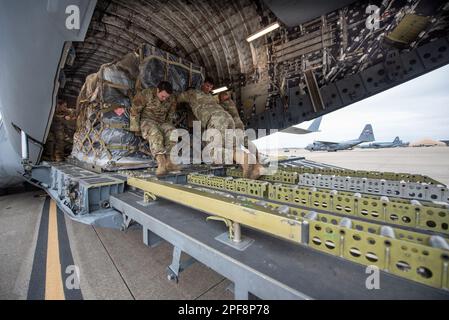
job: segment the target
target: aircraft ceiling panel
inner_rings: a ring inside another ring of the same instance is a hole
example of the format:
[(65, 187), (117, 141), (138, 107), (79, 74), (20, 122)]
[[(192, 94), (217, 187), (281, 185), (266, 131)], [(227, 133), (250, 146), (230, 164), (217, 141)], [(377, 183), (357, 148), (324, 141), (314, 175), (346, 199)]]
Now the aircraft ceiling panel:
[[(220, 1), (194, 0), (150, 0), (143, 2), (128, 2), (121, 0), (99, 0), (85, 41), (74, 44), (77, 55), (73, 66), (66, 68), (65, 72), (67, 79), (65, 88), (60, 91), (60, 98), (75, 98), (86, 76), (90, 73), (97, 71), (100, 65), (118, 59), (145, 41), (204, 67), (207, 75), (214, 77), (218, 85), (226, 84), (234, 91), (237, 105), (243, 108), (243, 113), (249, 126), (294, 125), (345, 106), (413, 78), (447, 63), (446, 52), (438, 44), (439, 38), (448, 36), (448, 18), (449, 6), (442, 1), (419, 0), (401, 1), (346, 1), (232, 0), (223, 5)], [(287, 101), (286, 93), (293, 87), (302, 96), (308, 96), (309, 89), (305, 81), (305, 72), (312, 70), (324, 103), (321, 107), (314, 98), (315, 108), (307, 101), (300, 107), (299, 102), (310, 98), (294, 97), (283, 108), (287, 114), (277, 120), (278, 101)], [(281, 27), (249, 44), (245, 37), (276, 21), (281, 21)], [(379, 27), (372, 30), (369, 26), (369, 5), (379, 6)], [(410, 34), (404, 19), (407, 15), (411, 21), (421, 21), (424, 16), (428, 22), (416, 25)], [(392, 31), (410, 43), (395, 43), (386, 39)], [(271, 111), (265, 113), (266, 109), (275, 110), (276, 118)]]
[(403, 73), (406, 78), (412, 78), (424, 73), (425, 72), (425, 68), (418, 55), (417, 51), (412, 51), (401, 54), (401, 58), (402, 64), (404, 68)]
[(271, 126), (271, 114), (272, 110), (270, 109), (271, 110), (266, 110), (262, 113), (262, 117), (260, 119), (260, 124), (264, 125), (259, 127), (260, 128), (275, 128)]
[(365, 70), (361, 77), (366, 88), (368, 92), (373, 94), (382, 91), (386, 89), (390, 86), (391, 81), (387, 73), (383, 64), (377, 64)]
[(289, 89), (289, 105), (287, 110), (288, 114), (289, 123), (286, 125), (294, 125), (298, 123), (300, 119), (305, 117), (313, 112), (312, 103), (308, 95), (300, 95), (300, 87), (294, 87)]
[(270, 128), (270, 123), (268, 115), (267, 117), (267, 112), (269, 112), (269, 110), (266, 110), (260, 114), (257, 115), (257, 119), (258, 119), (257, 123), (257, 127), (253, 128), (255, 129), (260, 128)]
[(248, 128), (252, 128), (254, 129), (258, 127), (258, 122), (256, 117), (251, 117), (247, 122), (247, 126)]
[(269, 116), (270, 122), (270, 127), (268, 128), (283, 128), (289, 125), (285, 123), (285, 118), (284, 120), (285, 115), (284, 108), (280, 100), (280, 99), (276, 101), (275, 105), (271, 110), (267, 110), (267, 112)]
[[(269, 70), (271, 84), (269, 88), (269, 97), (282, 96), (285, 91), (284, 84), (288, 87), (299, 87), (301, 95), (308, 96), (310, 90), (316, 91), (315, 87), (309, 88), (305, 80), (305, 74), (312, 72), (317, 81), (323, 104), (311, 113), (301, 112), (293, 118), (299, 122), (306, 121), (361, 100), (433, 70), (448, 63), (449, 1), (416, 0), (404, 1), (387, 1), (358, 1), (329, 13), (322, 12), (315, 18), (294, 27), (283, 28), (267, 37), (267, 43), (270, 63)], [(373, 26), (370, 19), (372, 13), (367, 9), (371, 5), (376, 5), (379, 10), (379, 26)], [(295, 112), (296, 100), (290, 99), (290, 105)], [(337, 87), (338, 94), (334, 93)], [(274, 105), (272, 100), (269, 105)]]
[(343, 102), (346, 106), (362, 99), (367, 93), (362, 80), (359, 74), (355, 74), (347, 77), (336, 82), (337, 87)]
[[(117, 60), (145, 42), (204, 67), (208, 76), (212, 76), (218, 84), (241, 83), (241, 76), (254, 72), (254, 66), (264, 57), (265, 49), (256, 45), (253, 52), (246, 40), (248, 36), (261, 28), (261, 17), (267, 9), (260, 6), (259, 1), (245, 0), (211, 1), (207, 0), (151, 0), (145, 1), (99, 0), (86, 36), (85, 41), (73, 44), (77, 54), (74, 64), (65, 70), (67, 77), (67, 89), (59, 91), (61, 98), (76, 98), (86, 76), (97, 71), (102, 64)], [(263, 40), (257, 40), (256, 44)]]
[(333, 11), (354, 2), (353, 0), (281, 0), (264, 0), (264, 2), (279, 19), (285, 24), (290, 27), (296, 26), (302, 23), (307, 22), (322, 15)]
[(327, 109), (340, 108), (343, 104), (343, 103), (340, 97), (340, 95), (336, 86), (334, 83), (332, 83), (322, 87), (320, 90), (323, 102), (324, 108)]
[(418, 53), (420, 57), (423, 62), (426, 69), (431, 69), (439, 67), (445, 64), (448, 59), (449, 55), (449, 45), (445, 38), (442, 38), (418, 48)]

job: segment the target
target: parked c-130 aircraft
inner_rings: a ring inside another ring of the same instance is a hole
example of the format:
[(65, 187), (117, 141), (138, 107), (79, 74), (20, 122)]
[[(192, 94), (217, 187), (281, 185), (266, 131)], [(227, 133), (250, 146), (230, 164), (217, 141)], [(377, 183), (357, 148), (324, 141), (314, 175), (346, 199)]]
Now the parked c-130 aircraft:
[(372, 148), (376, 149), (383, 148), (391, 148), (408, 146), (408, 143), (404, 143), (398, 136), (392, 141), (394, 142), (374, 142), (367, 145), (361, 145), (360, 148), (365, 149)]
[(358, 139), (351, 140), (339, 142), (315, 141), (311, 144), (310, 144), (304, 149), (311, 151), (330, 151), (328, 152), (334, 151), (351, 149), (356, 146), (364, 142), (370, 142), (375, 141), (373, 130), (371, 124), (367, 124), (364, 128), (361, 134)]

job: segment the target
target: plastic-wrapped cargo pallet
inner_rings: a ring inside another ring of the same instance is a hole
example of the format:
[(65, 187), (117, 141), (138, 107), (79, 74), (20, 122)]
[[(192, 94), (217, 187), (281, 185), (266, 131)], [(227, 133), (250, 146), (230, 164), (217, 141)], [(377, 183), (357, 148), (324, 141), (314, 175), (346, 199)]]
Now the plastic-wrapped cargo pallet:
[(129, 109), (131, 105), (131, 100), (137, 90), (156, 86), (162, 80), (169, 81), (173, 86), (175, 92), (181, 92), (190, 87), (199, 87), (203, 78), (203, 69), (189, 62), (150, 45), (145, 44), (136, 51), (128, 54), (119, 61), (102, 65), (97, 73), (88, 76), (81, 90), (77, 100), (77, 128), (74, 138), (72, 156), (78, 160), (100, 167), (106, 171), (113, 171), (121, 169), (150, 167), (156, 165), (150, 155), (147, 142), (140, 137), (129, 131)]
[(143, 88), (156, 87), (160, 81), (165, 80), (171, 83), (175, 92), (181, 92), (191, 87), (199, 88), (202, 82), (203, 76), (203, 68), (194, 65), (190, 62), (150, 45), (144, 45), (139, 48), (140, 65), (139, 82)]

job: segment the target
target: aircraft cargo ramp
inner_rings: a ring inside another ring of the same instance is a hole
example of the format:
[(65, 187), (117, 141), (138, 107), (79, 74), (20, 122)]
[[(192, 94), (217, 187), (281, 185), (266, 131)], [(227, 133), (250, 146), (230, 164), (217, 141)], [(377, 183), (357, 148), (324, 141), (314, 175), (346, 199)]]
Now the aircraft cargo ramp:
[[(447, 187), (427, 176), (350, 170), (324, 165), (301, 158), (295, 158), (280, 164), (276, 174), (257, 180), (241, 179), (239, 169), (232, 167), (191, 166), (178, 173), (157, 179), (151, 170), (127, 170), (111, 173), (90, 171), (69, 163), (49, 163), (33, 169), (28, 179), (43, 188), (72, 219), (98, 227), (119, 228), (123, 231), (139, 226), (142, 230), (142, 238), (145, 245), (155, 247), (166, 241), (173, 246), (171, 262), (167, 267), (167, 281), (185, 281), (186, 271), (197, 260), (233, 283), (233, 289), (235, 299), (246, 299), (256, 297), (263, 299), (448, 299), (449, 258), (448, 227), (449, 216)], [(380, 290), (367, 290), (370, 285), (367, 278), (372, 270), (379, 272), (382, 279)], [(191, 259), (181, 259), (185, 252)]]

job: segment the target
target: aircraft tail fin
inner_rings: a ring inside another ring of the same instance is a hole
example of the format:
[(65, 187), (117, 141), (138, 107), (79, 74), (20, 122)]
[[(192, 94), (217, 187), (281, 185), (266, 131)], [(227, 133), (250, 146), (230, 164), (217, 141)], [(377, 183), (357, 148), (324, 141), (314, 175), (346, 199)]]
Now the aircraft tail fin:
[(400, 138), (398, 136), (394, 139), (393, 143), (396, 144), (400, 143)]
[(359, 138), (360, 141), (367, 142), (371, 142), (375, 140), (373, 132), (373, 128), (372, 128), (371, 124), (367, 124), (364, 128)]
[(319, 116), (321, 117), (315, 119), (311, 124), (307, 130), (310, 132), (315, 132), (319, 131), (320, 123), (321, 125), (322, 116)]

